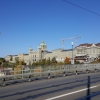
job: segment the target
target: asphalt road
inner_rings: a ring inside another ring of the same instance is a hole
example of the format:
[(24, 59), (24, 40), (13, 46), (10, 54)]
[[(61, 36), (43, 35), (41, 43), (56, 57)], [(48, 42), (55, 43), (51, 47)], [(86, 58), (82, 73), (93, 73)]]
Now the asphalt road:
[(37, 80), (30, 82), (24, 82), (16, 84), (9, 85), (4, 87), (0, 87), (0, 100), (100, 100), (100, 72), (96, 72), (98, 73), (93, 73), (77, 75), (73, 75), (64, 77), (58, 77), (50, 79)]

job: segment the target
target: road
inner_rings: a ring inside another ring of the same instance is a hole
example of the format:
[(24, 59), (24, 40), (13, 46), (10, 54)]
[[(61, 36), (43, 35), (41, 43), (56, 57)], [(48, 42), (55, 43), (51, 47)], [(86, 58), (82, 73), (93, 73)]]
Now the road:
[(64, 77), (57, 77), (50, 79), (36, 80), (31, 81), (33, 82), (24, 82), (16, 84), (9, 85), (4, 87), (0, 87), (0, 100), (100, 100), (100, 72), (96, 72), (98, 73), (93, 73), (77, 75), (72, 75)]

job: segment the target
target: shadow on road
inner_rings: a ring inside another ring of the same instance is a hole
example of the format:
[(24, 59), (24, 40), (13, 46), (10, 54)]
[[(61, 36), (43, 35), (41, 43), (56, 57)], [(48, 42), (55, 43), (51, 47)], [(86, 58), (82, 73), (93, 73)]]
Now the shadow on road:
[(88, 76), (87, 87), (88, 88), (87, 91), (87, 96), (88, 96), (90, 97), (86, 97), (88, 98), (85, 100), (91, 100), (91, 98), (89, 95), (90, 95), (90, 76)]
[[(58, 87), (64, 85), (65, 85), (63, 88), (51, 90), (46, 92), (39, 93), (32, 95), (27, 96), (23, 98), (17, 99), (20, 100), (24, 100), (37, 98), (41, 96), (53, 93), (66, 90), (73, 89), (80, 86), (84, 86), (85, 85), (86, 86), (87, 84), (87, 92), (86, 90), (87, 93), (85, 97), (82, 97), (75, 100), (91, 100), (91, 97), (89, 96), (90, 94), (90, 84), (93, 83), (100, 81), (100, 78), (99, 80), (100, 77), (96, 77), (95, 78), (96, 79), (97, 78), (98, 80), (91, 82), (90, 79), (90, 77), (89, 75), (87, 79), (84, 79), (85, 82), (86, 80), (86, 83), (82, 83), (74, 85), (68, 86), (66, 85), (79, 82), (83, 82), (83, 80), (71, 81), (73, 82), (67, 82), (59, 84), (59, 83), (54, 85), (41, 87), (36, 89), (32, 89), (20, 92), (18, 92), (7, 95), (0, 96), (0, 98), (4, 98), (9, 97), (10, 98), (12, 96), (19, 95), (31, 92), (36, 92), (34, 91), (42, 90), (54, 87)], [(92, 79), (94, 79), (94, 78), (91, 78)], [(100, 93), (99, 91), (98, 93)]]
[[(87, 95), (83, 97), (76, 99), (77, 100), (91, 100), (93, 96), (94, 97), (95, 97), (99, 95), (100, 95), (100, 91), (92, 92), (91, 94), (91, 88), (90, 90), (91, 86), (91, 81), (89, 80), (91, 80), (90, 76), (88, 76), (87, 83)], [(98, 100), (100, 100), (99, 98)], [(95, 98), (95, 100), (96, 100), (96, 99)]]

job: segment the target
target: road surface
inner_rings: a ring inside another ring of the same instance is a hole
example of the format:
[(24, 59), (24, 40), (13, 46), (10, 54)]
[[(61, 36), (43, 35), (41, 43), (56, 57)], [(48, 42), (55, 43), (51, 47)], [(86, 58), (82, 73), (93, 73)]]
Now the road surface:
[(36, 80), (31, 81), (33, 82), (25, 82), (19, 83), (8, 85), (4, 87), (0, 87), (0, 100), (100, 100), (100, 72), (96, 72), (98, 73), (93, 73), (77, 75), (72, 75), (64, 77), (58, 77), (50, 79)]

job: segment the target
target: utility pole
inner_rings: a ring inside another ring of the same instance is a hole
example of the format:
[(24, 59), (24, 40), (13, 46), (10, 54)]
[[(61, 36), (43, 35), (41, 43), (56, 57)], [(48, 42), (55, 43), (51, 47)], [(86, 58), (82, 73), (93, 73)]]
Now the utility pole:
[(74, 42), (71, 42), (72, 46), (72, 64), (74, 64), (74, 53), (73, 48)]

